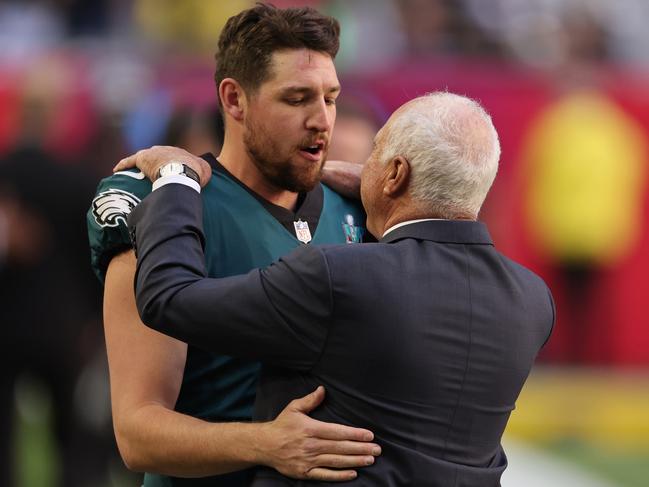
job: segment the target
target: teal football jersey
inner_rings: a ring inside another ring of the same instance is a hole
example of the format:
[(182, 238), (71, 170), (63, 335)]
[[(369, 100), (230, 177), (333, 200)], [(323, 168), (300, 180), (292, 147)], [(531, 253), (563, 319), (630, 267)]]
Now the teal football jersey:
[[(266, 266), (303, 243), (318, 244), (357, 243), (361, 241), (364, 234), (365, 217), (360, 204), (345, 199), (322, 184), (303, 197), (299, 208), (296, 213), (274, 205), (255, 194), (235, 178), (212, 157), (204, 157), (212, 163), (213, 173), (210, 182), (202, 190), (204, 210), (205, 254), (207, 270), (210, 277), (223, 277), (246, 273), (252, 269)], [(189, 346), (182, 384), (176, 407), (177, 411), (211, 421), (250, 420), (260, 364), (211, 353)], [(131, 247), (126, 221), (128, 214), (151, 190), (151, 183), (138, 171), (125, 171), (113, 175), (101, 181), (87, 215), (92, 266), (99, 279), (103, 282), (108, 264), (113, 256)], [(216, 485), (246, 486), (249, 478), (242, 472), (208, 479), (179, 479), (149, 474), (145, 476), (145, 487)]]

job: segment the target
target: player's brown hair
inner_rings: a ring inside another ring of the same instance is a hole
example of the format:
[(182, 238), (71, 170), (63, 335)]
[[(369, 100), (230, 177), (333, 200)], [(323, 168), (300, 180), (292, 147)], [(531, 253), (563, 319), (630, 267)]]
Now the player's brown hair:
[(214, 77), (217, 89), (223, 79), (228, 78), (236, 79), (245, 89), (254, 92), (270, 75), (270, 65), (272, 54), (279, 50), (304, 48), (328, 54), (333, 60), (338, 52), (340, 28), (338, 21), (332, 17), (322, 14), (310, 7), (280, 9), (270, 4), (258, 4), (228, 19), (219, 38), (217, 51), (215, 55), (217, 65)]

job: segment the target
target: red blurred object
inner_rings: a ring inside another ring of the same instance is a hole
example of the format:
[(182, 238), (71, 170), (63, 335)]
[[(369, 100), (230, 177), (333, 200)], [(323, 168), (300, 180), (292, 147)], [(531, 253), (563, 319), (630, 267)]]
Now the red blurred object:
[(20, 101), (19, 93), (16, 78), (11, 73), (0, 73), (0, 155), (6, 153), (15, 143), (18, 137), (20, 129), (19, 123)]

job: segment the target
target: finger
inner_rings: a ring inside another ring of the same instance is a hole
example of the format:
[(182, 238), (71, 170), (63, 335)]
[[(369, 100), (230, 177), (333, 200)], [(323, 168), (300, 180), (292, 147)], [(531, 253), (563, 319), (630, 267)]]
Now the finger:
[(305, 414), (309, 413), (311, 411), (321, 404), (324, 399), (325, 395), (325, 391), (323, 386), (318, 386), (315, 391), (301, 398), (291, 401), (289, 406), (293, 409)]
[(132, 155), (120, 160), (115, 166), (113, 169), (113, 172), (117, 172), (123, 170), (137, 166), (136, 165), (136, 159), (135, 155)]
[(353, 162), (344, 160), (334, 159), (327, 159), (325, 162), (325, 166), (330, 165), (328, 166), (341, 167), (348, 167), (361, 166), (363, 165), (355, 162)]
[(203, 173), (201, 180), (202, 186), (205, 186), (210, 179), (212, 175), (212, 169), (210, 165), (206, 163), (202, 165)]
[(319, 455), (312, 462), (321, 467), (340, 468), (338, 469), (344, 468), (365, 467), (373, 464), (375, 460), (375, 457), (370, 455), (338, 455), (325, 454)]
[(362, 171), (363, 167), (362, 163), (340, 160), (326, 160), (323, 167), (330, 170), (359, 175)]
[(381, 447), (374, 443), (353, 441), (317, 440), (314, 446), (314, 451), (324, 454), (353, 455), (372, 455), (377, 456), (381, 454)]
[(340, 482), (352, 480), (357, 477), (357, 472), (353, 470), (334, 470), (323, 468), (318, 467), (310, 470), (307, 474), (307, 479), (311, 480), (328, 481)]
[(309, 426), (312, 437), (331, 440), (347, 440), (364, 442), (373, 440), (374, 436), (372, 432), (366, 429), (347, 426), (338, 424), (322, 422), (309, 418), (312, 423)]

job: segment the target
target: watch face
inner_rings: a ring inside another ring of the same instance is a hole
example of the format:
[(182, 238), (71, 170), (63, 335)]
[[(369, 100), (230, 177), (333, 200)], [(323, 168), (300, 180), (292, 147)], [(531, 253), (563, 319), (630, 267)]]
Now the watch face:
[(177, 175), (184, 173), (182, 163), (172, 162), (165, 165), (160, 168), (160, 176)]

